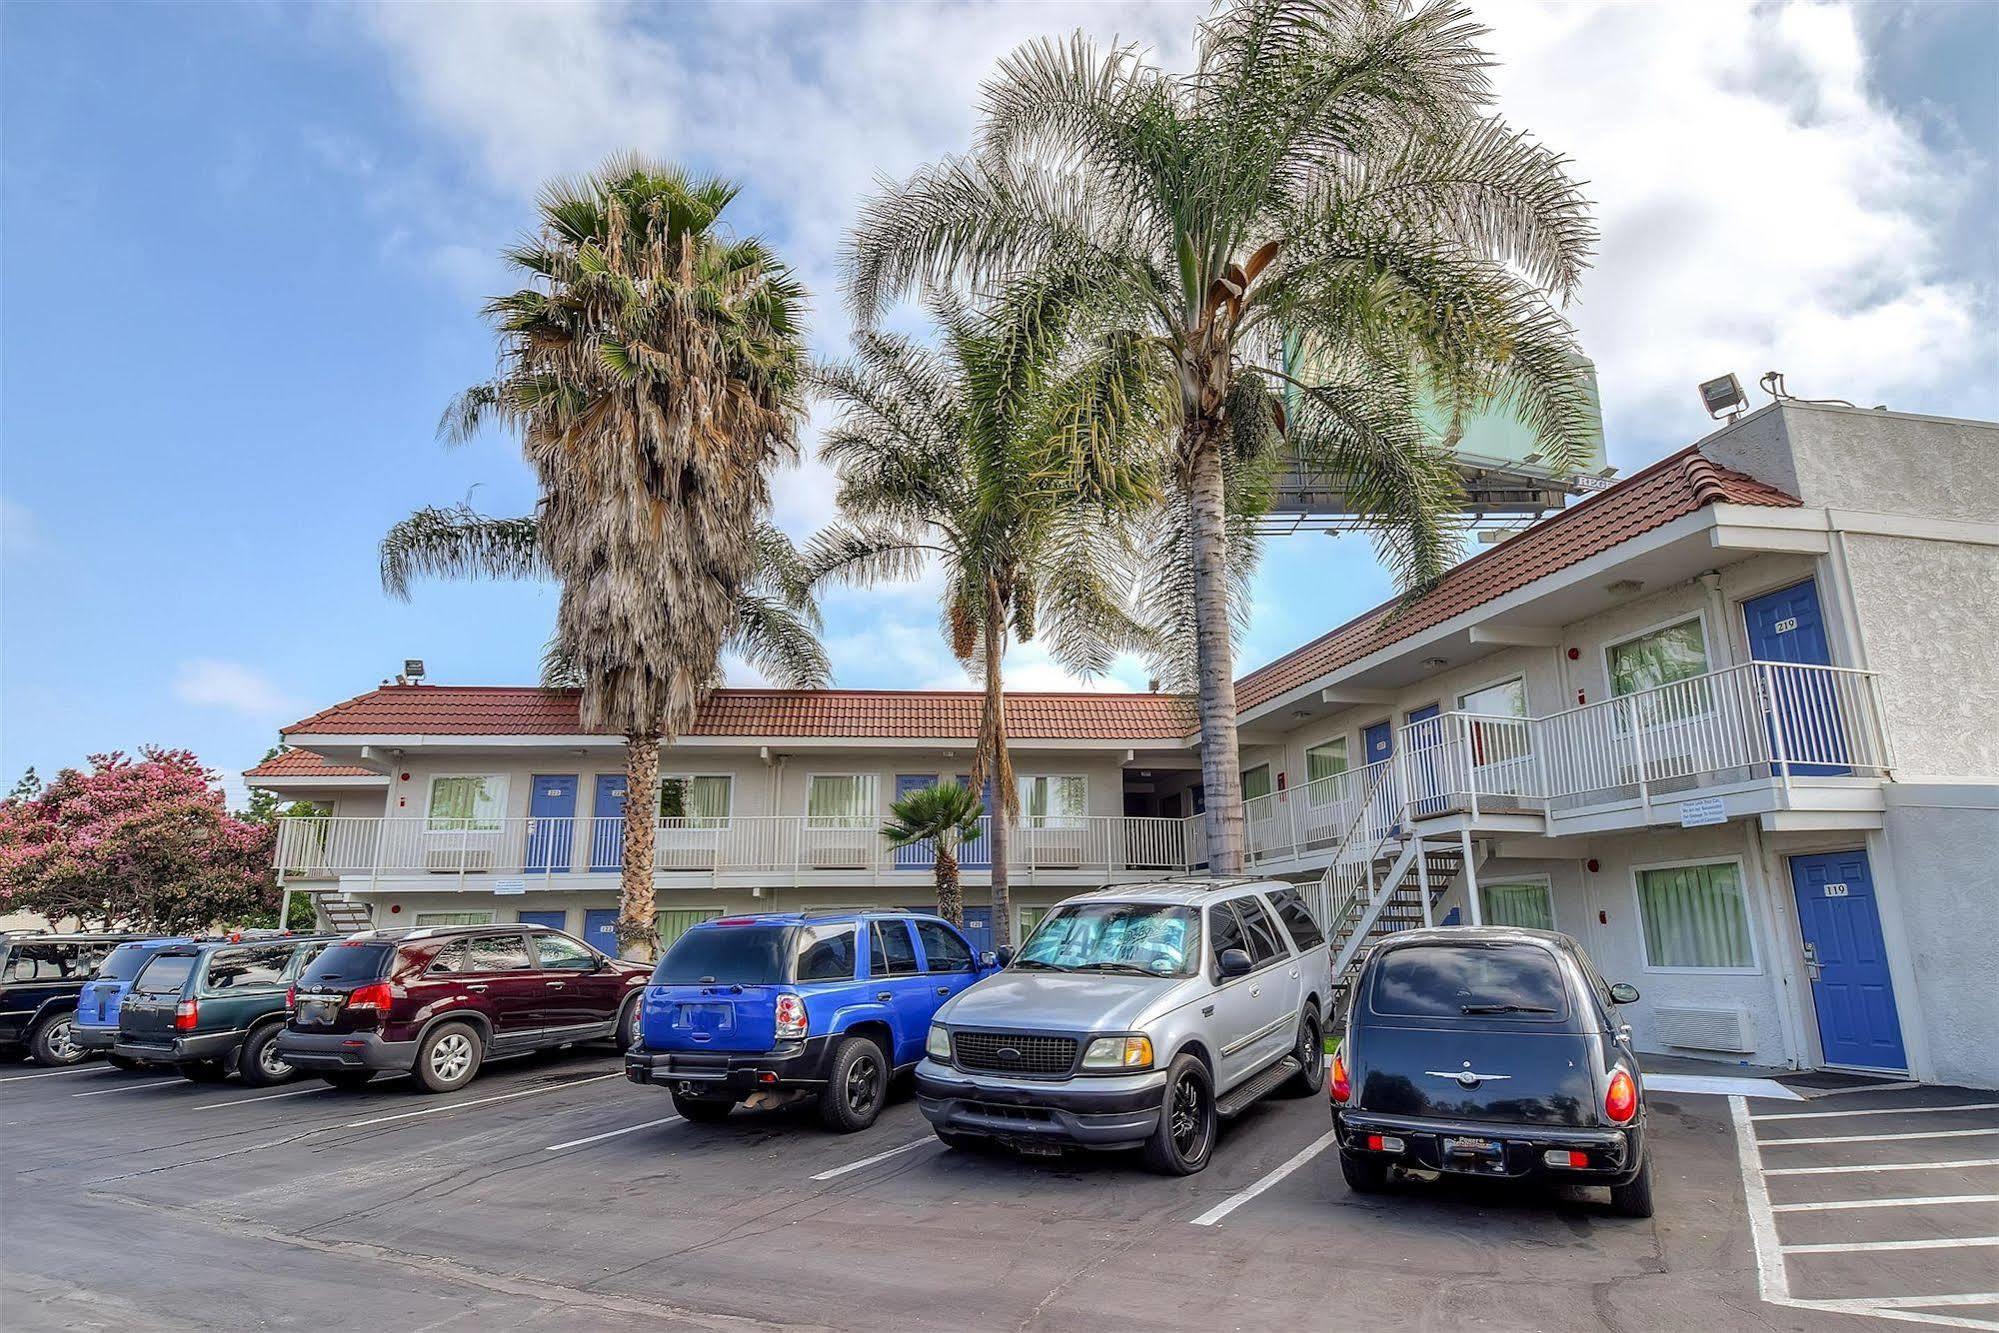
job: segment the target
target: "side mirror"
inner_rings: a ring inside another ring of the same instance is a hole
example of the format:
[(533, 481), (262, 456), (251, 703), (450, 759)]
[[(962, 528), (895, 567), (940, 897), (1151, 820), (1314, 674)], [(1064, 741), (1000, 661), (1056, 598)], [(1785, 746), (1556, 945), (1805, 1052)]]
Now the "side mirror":
[(998, 965), (998, 954), (994, 951), (988, 950), (981, 953), (979, 957), (979, 966), (989, 968)]
[(1609, 992), (1613, 1002), (1620, 1005), (1635, 1003), (1640, 999), (1640, 992), (1633, 986), (1627, 983), (1616, 983), (1609, 986)]
[(1009, 946), (1001, 946), (995, 951), (987, 955), (998, 967), (1004, 968), (1011, 964), (1016, 952)]
[(1252, 960), (1245, 950), (1238, 948), (1223, 949), (1217, 959), (1218, 970), (1224, 979), (1231, 979), (1248, 974), (1252, 969)]

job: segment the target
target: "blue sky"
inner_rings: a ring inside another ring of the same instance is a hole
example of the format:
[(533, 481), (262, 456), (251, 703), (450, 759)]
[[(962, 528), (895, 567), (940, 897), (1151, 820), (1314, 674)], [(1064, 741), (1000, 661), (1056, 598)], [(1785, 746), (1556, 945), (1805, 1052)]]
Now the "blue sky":
[[(0, 776), (76, 763), (88, 752), (154, 742), (188, 746), (225, 771), (253, 764), (285, 721), (368, 688), (416, 655), (442, 683), (532, 682), (554, 602), (538, 587), (429, 585), (400, 605), (378, 591), (374, 545), (391, 521), (428, 502), (520, 513), (532, 502), (527, 472), (503, 439), (445, 451), (432, 433), (447, 398), (492, 370), (494, 348), (475, 307), (505, 282), (493, 253), (529, 222), (535, 185), (628, 146), (736, 176), (745, 186), (736, 225), (768, 235), (815, 289), (815, 345), (838, 353), (848, 332), (833, 286), (838, 239), (875, 172), (898, 174), (967, 142), (979, 75), (1021, 38), (1080, 26), (1149, 43), (1183, 65), (1197, 6), (342, 6), (9, 3), (1, 12), (0, 283)], [(1486, 5), (1504, 114), (1574, 157), (1598, 204), (1605, 245), (1574, 313), (1601, 375), (1613, 461), (1628, 471), (1703, 433), (1693, 384), (1716, 373), (1784, 369), (1794, 392), (1952, 414), (1999, 417), (1995, 329), (1999, 6), (1704, 6), (1695, 25), (1678, 5)], [(1343, 620), (1387, 591), (1363, 539), (1301, 536), (1272, 545), (1243, 662), (1256, 664)], [(841, 685), (956, 684), (926, 586), (832, 597), (827, 637)], [(830, 515), (826, 473), (810, 464), (779, 483), (779, 518), (802, 536)], [(1008, 661), (1019, 688), (1059, 684), (1046, 658), (1026, 650)], [(1103, 685), (1143, 688), (1135, 661)]]

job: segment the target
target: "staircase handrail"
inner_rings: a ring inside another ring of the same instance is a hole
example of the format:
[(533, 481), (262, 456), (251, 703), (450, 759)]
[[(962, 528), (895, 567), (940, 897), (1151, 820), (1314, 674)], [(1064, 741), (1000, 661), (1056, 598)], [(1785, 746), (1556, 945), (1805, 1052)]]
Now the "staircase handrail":
[(1327, 903), (1332, 904), (1325, 927), (1328, 938), (1335, 938), (1345, 919), (1361, 905), (1361, 886), (1367, 881), (1363, 870), (1378, 860), (1384, 848), (1396, 835), (1397, 823), (1390, 821), (1362, 858), (1349, 857), (1349, 850), (1357, 836), (1363, 835), (1383, 784), (1393, 780), (1392, 762), (1383, 760), (1367, 767), (1377, 769), (1364, 784), (1359, 806), (1322, 877)]

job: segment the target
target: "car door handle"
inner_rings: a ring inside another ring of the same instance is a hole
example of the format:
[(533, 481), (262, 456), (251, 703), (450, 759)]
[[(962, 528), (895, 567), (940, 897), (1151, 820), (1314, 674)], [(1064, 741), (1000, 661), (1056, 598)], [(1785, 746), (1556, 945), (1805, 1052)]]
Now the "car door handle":
[(952, 992), (950, 987), (946, 986), (937, 986), (936, 993), (940, 996), (944, 996), (948, 997)]
[(549, 987), (560, 988), (566, 985), (566, 982), (558, 980), (546, 981), (545, 985)]
[(880, 1002), (888, 1002), (892, 1000), (893, 996), (892, 992), (887, 991), (877, 992), (876, 999)]
[(1251, 987), (1250, 993), (1252, 997), (1259, 997), (1261, 993), (1260, 985)]
[(1291, 978), (1296, 979), (1300, 976), (1300, 970), (1296, 967), (1291, 967), (1289, 974)]
[(467, 989), (482, 992), (488, 989), (488, 983), (468, 983)]
[(1203, 1017), (1212, 1017), (1215, 1011), (1215, 1006), (1211, 1004), (1203, 1007), (1201, 1011)]

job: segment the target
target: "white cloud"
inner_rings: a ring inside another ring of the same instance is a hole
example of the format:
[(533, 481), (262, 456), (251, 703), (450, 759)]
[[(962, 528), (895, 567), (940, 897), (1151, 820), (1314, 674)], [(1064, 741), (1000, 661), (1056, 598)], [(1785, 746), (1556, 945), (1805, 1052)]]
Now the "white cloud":
[(260, 722), (290, 722), (308, 710), (298, 698), (287, 693), (260, 670), (238, 662), (204, 658), (181, 663), (171, 684), (173, 695), (185, 704), (228, 710)]

